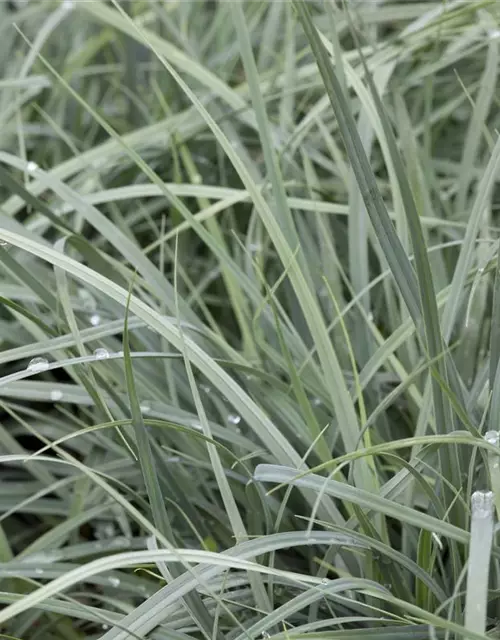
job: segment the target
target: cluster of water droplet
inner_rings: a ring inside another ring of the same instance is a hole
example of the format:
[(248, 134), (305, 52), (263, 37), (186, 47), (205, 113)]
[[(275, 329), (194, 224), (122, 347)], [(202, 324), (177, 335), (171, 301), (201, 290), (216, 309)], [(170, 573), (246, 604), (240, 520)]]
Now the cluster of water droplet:
[[(47, 371), (50, 366), (49, 361), (44, 357), (34, 357), (28, 364), (27, 370), (32, 373), (39, 373)], [(96, 348), (93, 353), (95, 360), (104, 360), (109, 358), (110, 354), (108, 350), (104, 348)], [(60, 401), (63, 397), (62, 391), (58, 389), (53, 389), (50, 393), (50, 399), (55, 402)], [(144, 412), (148, 411), (147, 405), (145, 404)]]

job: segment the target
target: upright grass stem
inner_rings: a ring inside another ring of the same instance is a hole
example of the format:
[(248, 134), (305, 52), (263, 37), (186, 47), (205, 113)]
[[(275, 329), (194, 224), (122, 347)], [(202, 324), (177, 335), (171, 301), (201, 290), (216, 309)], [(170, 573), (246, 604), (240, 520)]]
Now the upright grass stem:
[(472, 494), (471, 503), (472, 512), (471, 527), (471, 538), (469, 552), (465, 618), (465, 626), (468, 631), (479, 633), (484, 633), (486, 628), (487, 597), (490, 559), (493, 535), (494, 495), (492, 491), (477, 491)]

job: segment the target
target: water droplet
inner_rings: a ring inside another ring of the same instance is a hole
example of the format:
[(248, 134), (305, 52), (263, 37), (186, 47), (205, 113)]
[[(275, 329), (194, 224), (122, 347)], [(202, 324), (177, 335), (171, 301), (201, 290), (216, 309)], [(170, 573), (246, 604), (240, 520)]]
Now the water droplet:
[(84, 310), (90, 312), (94, 312), (97, 307), (97, 303), (93, 295), (87, 290), (83, 288), (80, 288), (77, 293), (78, 298)]
[(34, 357), (30, 362), (28, 366), (28, 370), (35, 373), (46, 371), (49, 367), (48, 360), (42, 357)]
[(55, 389), (50, 392), (50, 399), (55, 402), (59, 401), (63, 398), (63, 394), (61, 390), (57, 389)]
[(92, 314), (90, 318), (90, 322), (93, 327), (98, 326), (101, 322), (101, 318), (99, 314)]
[(36, 575), (43, 575), (44, 571), (42, 568), (36, 568), (35, 571)]
[(0, 239), (0, 247), (6, 249), (10, 247), (10, 245), (6, 240)]
[(103, 348), (96, 348), (94, 352), (94, 356), (96, 360), (101, 360), (109, 358), (109, 353), (107, 349)]
[(124, 355), (124, 354), (123, 350), (121, 350), (117, 352), (117, 356), (122, 358)]
[(485, 433), (484, 438), (486, 442), (495, 446), (499, 446), (500, 442), (500, 433), (497, 431), (489, 431)]
[(115, 588), (119, 587), (120, 585), (120, 579), (116, 577), (110, 577), (109, 579), (109, 583)]
[(267, 631), (263, 631), (262, 634), (262, 640), (269, 640), (270, 636), (271, 637), (269, 633)]
[(202, 182), (202, 176), (199, 174), (194, 174), (192, 178), (192, 182), (195, 184), (201, 184)]
[(227, 419), (230, 424), (237, 425), (239, 424), (241, 420), (241, 416), (240, 416), (237, 414), (229, 414)]
[(372, 312), (369, 312), (367, 317), (370, 322), (373, 322), (374, 318), (374, 316)]
[(392, 589), (392, 584), (390, 583), (386, 583), (384, 584), (384, 588), (385, 588), (389, 591), (393, 590)]
[(484, 272), (484, 267), (479, 267), (478, 270), (478, 274), (483, 274)]
[(248, 246), (250, 252), (252, 253), (256, 253), (262, 251), (262, 244), (260, 243), (250, 243)]
[(312, 405), (316, 407), (320, 406), (321, 404), (321, 399), (318, 397), (316, 397), (312, 399)]
[(145, 401), (140, 405), (140, 409), (143, 414), (147, 414), (151, 412), (151, 404), (149, 401)]
[(62, 5), (62, 7), (65, 11), (69, 12), (70, 10), (71, 12), (74, 7), (74, 3), (73, 0), (63, 0)]
[(326, 585), (330, 582), (329, 581), (326, 577), (322, 579), (321, 583), (322, 585)]
[(493, 29), (489, 31), (489, 36), (491, 39), (495, 39), (500, 38), (500, 29)]
[(28, 173), (32, 173), (36, 172), (39, 168), (39, 167), (36, 162), (32, 161), (29, 161), (26, 166), (27, 171)]
[(106, 630), (109, 629), (109, 625), (105, 624), (102, 624), (101, 626), (102, 630)]
[(211, 393), (211, 389), (212, 390), (210, 386), (206, 384), (202, 384), (201, 383), (200, 388), (203, 392), (207, 394)]

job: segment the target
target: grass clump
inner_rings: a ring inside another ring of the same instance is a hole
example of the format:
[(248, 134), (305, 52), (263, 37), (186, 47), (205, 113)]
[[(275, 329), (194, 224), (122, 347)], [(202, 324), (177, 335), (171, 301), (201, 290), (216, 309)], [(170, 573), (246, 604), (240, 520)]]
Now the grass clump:
[(481, 639), (497, 635), (499, 554), (495, 537), (499, 498), (498, 432), (500, 332), (497, 187), (499, 163), (497, 80), (499, 60), (500, 9), (497, 2), (219, 2), (66, 2), (2, 3), (0, 107), (3, 143), (0, 158), (1, 363), (0, 632), (7, 638), (61, 640), (316, 638)]

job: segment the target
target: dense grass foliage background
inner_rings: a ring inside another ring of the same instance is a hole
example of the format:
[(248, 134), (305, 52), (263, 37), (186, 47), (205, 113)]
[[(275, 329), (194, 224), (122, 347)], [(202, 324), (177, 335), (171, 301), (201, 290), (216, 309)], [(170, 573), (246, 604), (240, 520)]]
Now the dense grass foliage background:
[(220, 2), (129, 0), (0, 2), (0, 303), (0, 581), (0, 638), (31, 640), (124, 640), (381, 639), (486, 638), (498, 634), (500, 559), (493, 513), (500, 507), (498, 414), (500, 409), (499, 100), (500, 3), (494, 1), (263, 0)]

